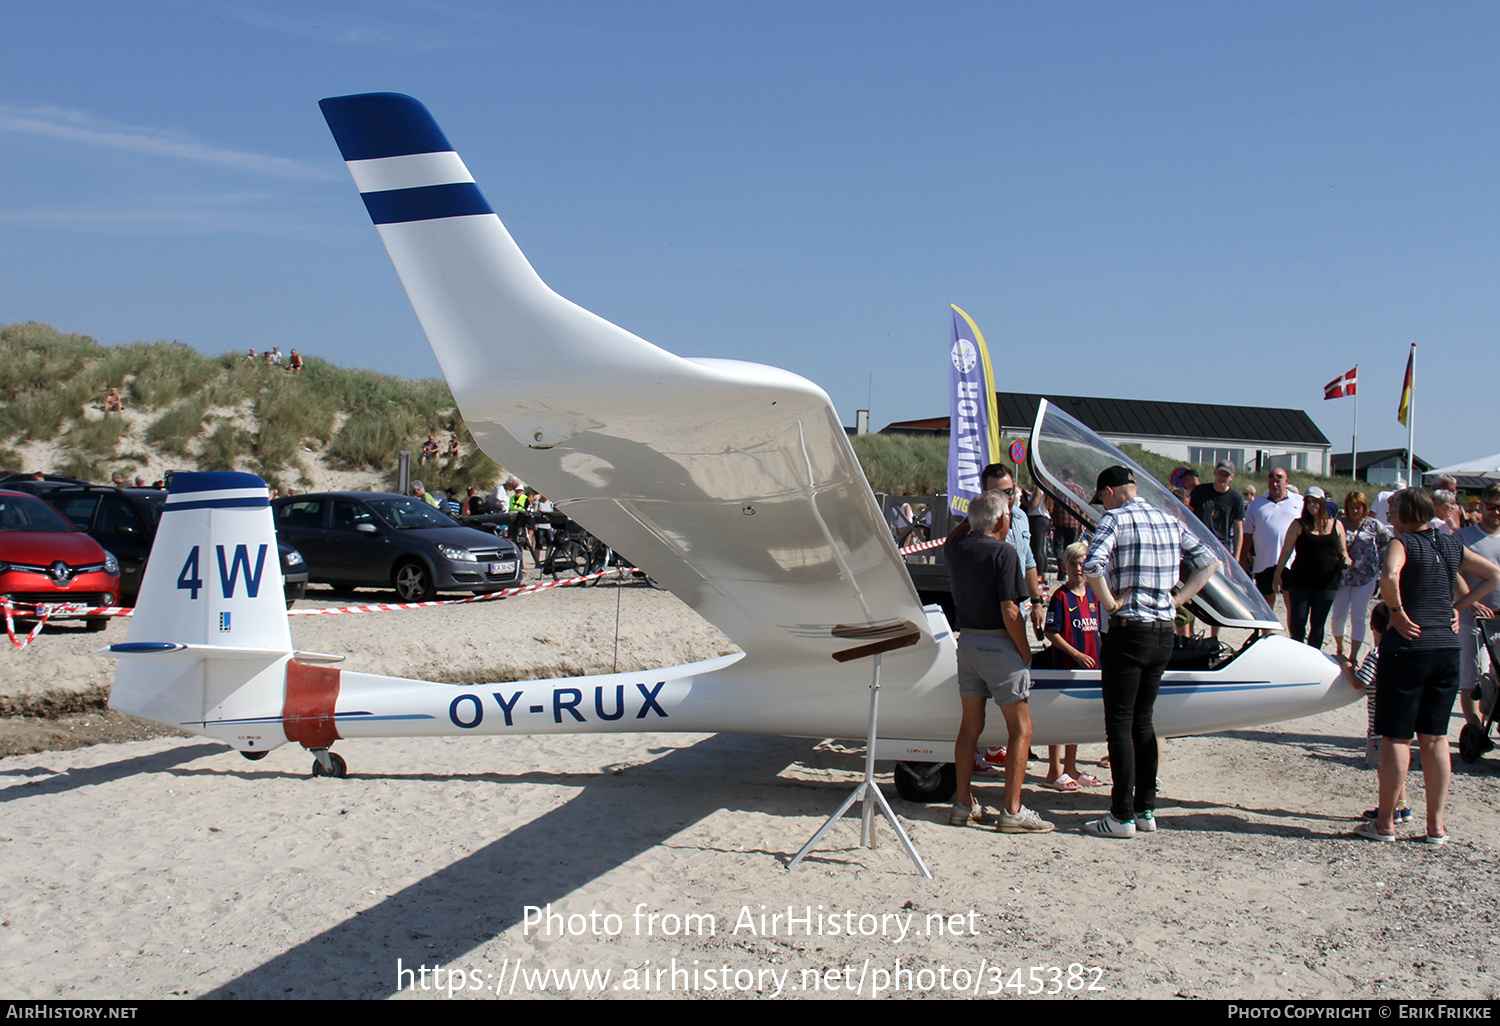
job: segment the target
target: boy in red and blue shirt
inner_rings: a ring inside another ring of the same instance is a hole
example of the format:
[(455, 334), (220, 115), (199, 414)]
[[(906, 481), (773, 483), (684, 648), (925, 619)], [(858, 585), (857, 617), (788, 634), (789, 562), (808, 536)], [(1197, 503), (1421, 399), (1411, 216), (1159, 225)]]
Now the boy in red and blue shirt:
[[(1045, 635), (1049, 644), (1054, 669), (1075, 670), (1095, 670), (1098, 666), (1100, 632), (1098, 599), (1085, 583), (1083, 565), (1088, 547), (1081, 542), (1068, 546), (1064, 553), (1065, 584), (1051, 597), (1045, 621)], [(1079, 772), (1076, 766), (1077, 745), (1057, 746), (1049, 746), (1049, 769), (1043, 785), (1062, 791), (1077, 790), (1079, 786), (1098, 786), (1101, 782), (1091, 774)]]

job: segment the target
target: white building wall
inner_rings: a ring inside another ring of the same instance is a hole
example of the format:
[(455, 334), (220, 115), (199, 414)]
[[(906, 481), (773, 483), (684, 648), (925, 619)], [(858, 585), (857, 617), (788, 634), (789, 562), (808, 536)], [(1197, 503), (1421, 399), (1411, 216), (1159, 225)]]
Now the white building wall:
[(1129, 436), (1101, 432), (1102, 436), (1114, 444), (1133, 444), (1171, 459), (1190, 462), (1190, 448), (1241, 449), (1245, 451), (1245, 459), (1237, 462), (1241, 467), (1253, 463), (1257, 452), (1268, 452), (1272, 457), (1290, 454), (1300, 454), (1304, 457), (1305, 472), (1322, 475), (1328, 475), (1331, 447), (1314, 447), (1250, 441), (1239, 439), (1210, 439), (1192, 440), (1154, 436)]

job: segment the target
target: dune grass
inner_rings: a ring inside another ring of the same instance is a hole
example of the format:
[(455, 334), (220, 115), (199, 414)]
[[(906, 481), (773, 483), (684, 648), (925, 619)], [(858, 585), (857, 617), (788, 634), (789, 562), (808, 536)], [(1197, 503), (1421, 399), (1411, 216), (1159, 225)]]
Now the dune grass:
[(394, 468), (399, 450), (416, 448), (411, 442), (420, 426), (416, 416), (401, 410), (366, 411), (350, 415), (331, 442), (327, 450), (330, 463), (340, 469), (385, 471)]
[[(182, 343), (159, 341), (103, 346), (87, 336), (61, 333), (42, 323), (0, 325), (0, 444), (56, 440), (64, 451), (59, 458), (77, 476), (102, 477), (125, 436), (121, 419), (90, 420), (82, 415), (87, 406), (101, 407), (110, 387), (118, 388), (126, 409), (154, 415), (144, 427), (145, 442), (160, 453), (205, 469), (251, 469), (274, 483), (284, 476), (304, 480), (309, 453), (319, 453), (338, 469), (392, 471), (400, 449), (417, 450), (427, 434), (459, 430), (468, 459), (442, 472), (443, 482), (491, 489), (502, 471), (474, 448), (444, 381), (410, 381), (366, 370), (342, 368), (316, 357), (307, 357), (301, 374), (246, 361), (238, 351), (208, 358)], [(233, 409), (239, 424), (230, 424), (214, 414)], [(2, 449), (6, 464), (20, 460), (14, 449)], [(148, 454), (132, 453), (144, 463)], [(341, 414), (344, 427), (334, 432)]]
[(150, 345), (138, 342), (112, 348), (111, 358), (120, 368), (123, 374), (130, 373), (129, 398), (136, 408), (148, 411), (162, 409), (182, 397), (197, 394), (218, 372), (213, 361), (181, 343), (156, 342)]
[(937, 494), (946, 490), (948, 436), (881, 435), (869, 434), (851, 437), (851, 442), (873, 490), (890, 494), (919, 495)]
[(203, 392), (196, 396), (190, 397), (179, 402), (164, 412), (147, 427), (145, 437), (148, 444), (160, 450), (181, 457), (189, 456), (189, 445), (204, 432), (206, 426), (205, 421), (207, 402)]
[(257, 388), (252, 406), (259, 422), (259, 429), (254, 438), (252, 467), (261, 476), (269, 480), (291, 465), (310, 440), (321, 448), (332, 439), (336, 409), (325, 402), (318, 402), (301, 377), (271, 370)]
[(64, 383), (51, 390), (33, 390), (7, 397), (4, 406), (0, 408), (0, 440), (14, 440), (20, 442), (49, 440), (57, 436), (62, 425), (72, 418), (80, 416), (83, 404), (75, 389), (68, 383)]
[(69, 427), (65, 439), (73, 448), (92, 455), (106, 457), (115, 455), (121, 440), (127, 433), (124, 418), (117, 415), (110, 415), (98, 420), (90, 420), (84, 417), (76, 418)]
[(51, 472), (89, 481), (101, 481), (107, 478), (109, 473), (102, 459), (91, 457), (84, 452), (75, 451), (68, 454)]
[(57, 383), (69, 381), (78, 376), (90, 362), (100, 359), (101, 347), (91, 338), (81, 335), (60, 333), (46, 325), (34, 322), (0, 326), (0, 381), (0, 396), (7, 400), (21, 393), (51, 390)]
[(229, 471), (241, 469), (240, 463), (248, 459), (252, 451), (253, 437), (250, 432), (229, 422), (223, 422), (205, 439), (201, 452), (197, 459), (197, 469), (204, 471)]

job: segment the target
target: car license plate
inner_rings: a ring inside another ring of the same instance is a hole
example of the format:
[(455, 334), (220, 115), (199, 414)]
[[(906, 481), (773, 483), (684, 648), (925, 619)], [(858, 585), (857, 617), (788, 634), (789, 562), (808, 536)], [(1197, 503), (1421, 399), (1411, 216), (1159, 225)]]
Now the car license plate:
[(488, 570), (489, 574), (506, 574), (513, 573), (516, 568), (516, 561), (498, 561), (489, 563)]

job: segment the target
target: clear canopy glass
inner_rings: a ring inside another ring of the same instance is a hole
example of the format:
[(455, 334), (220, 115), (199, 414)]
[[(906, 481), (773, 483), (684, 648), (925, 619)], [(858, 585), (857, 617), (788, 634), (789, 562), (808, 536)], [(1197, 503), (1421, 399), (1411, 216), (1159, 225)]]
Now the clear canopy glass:
[(1090, 504), (1098, 474), (1109, 466), (1126, 466), (1133, 472), (1139, 497), (1181, 521), (1186, 529), (1208, 546), (1220, 563), (1219, 570), (1190, 605), (1208, 622), (1222, 626), (1278, 630), (1281, 626), (1274, 613), (1257, 590), (1252, 579), (1189, 508), (1134, 461), (1089, 428), (1042, 399), (1031, 435), (1028, 462), (1034, 480), (1055, 500), (1093, 529), (1104, 510)]

